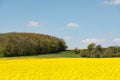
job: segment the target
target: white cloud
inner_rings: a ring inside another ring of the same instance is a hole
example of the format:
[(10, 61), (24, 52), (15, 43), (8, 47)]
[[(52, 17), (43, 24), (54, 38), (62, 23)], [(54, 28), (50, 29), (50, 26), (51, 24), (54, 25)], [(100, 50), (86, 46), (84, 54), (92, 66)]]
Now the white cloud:
[(120, 43), (120, 38), (115, 38), (117, 39), (113, 39), (113, 42)]
[(103, 1), (103, 4), (110, 5), (120, 5), (120, 0), (107, 0)]
[(83, 40), (82, 39), (82, 43), (98, 43), (96, 44), (101, 43), (102, 43), (106, 41), (105, 39), (100, 39), (92, 38), (88, 38)]
[(66, 36), (62, 38), (67, 41), (67, 40), (71, 40), (73, 38), (70, 36)]
[(66, 25), (69, 27), (79, 27), (80, 25), (74, 22), (71, 22)]
[(36, 21), (31, 21), (27, 23), (27, 26), (33, 27), (37, 27), (40, 26), (40, 23)]

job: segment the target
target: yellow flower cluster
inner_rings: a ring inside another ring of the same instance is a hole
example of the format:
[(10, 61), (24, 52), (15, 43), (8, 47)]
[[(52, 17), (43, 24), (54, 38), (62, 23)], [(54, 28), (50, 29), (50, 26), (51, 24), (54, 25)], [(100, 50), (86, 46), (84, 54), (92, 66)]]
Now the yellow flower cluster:
[(0, 59), (0, 80), (120, 80), (120, 59), (118, 58), (102, 58), (98, 59), (94, 58), (95, 59), (91, 58), (56, 58), (45, 59), (35, 58), (23, 58), (18, 59)]

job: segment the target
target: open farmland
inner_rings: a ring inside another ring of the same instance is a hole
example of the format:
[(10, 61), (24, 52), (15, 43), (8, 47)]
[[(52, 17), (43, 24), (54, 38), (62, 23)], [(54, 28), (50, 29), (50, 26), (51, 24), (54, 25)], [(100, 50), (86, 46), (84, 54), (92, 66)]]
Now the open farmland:
[(19, 59), (13, 58), (1, 58), (0, 61), (0, 80), (120, 80), (120, 59), (116, 58), (102, 58), (98, 59), (94, 58), (59, 58), (37, 58), (29, 57), (27, 58), (17, 58)]

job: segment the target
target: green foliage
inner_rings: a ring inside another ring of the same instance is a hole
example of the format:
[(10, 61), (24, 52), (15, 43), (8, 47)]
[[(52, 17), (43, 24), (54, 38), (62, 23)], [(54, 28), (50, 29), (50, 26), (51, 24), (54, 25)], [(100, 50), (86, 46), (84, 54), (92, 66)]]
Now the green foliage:
[(5, 52), (5, 48), (1, 46), (0, 47), (0, 57), (3, 57)]
[(77, 48), (75, 48), (74, 51), (75, 54), (79, 54), (80, 52), (81, 51)]
[(92, 43), (88, 45), (87, 49), (84, 49), (80, 50), (80, 56), (82, 57), (95, 58), (108, 57), (120, 57), (120, 47), (118, 46), (111, 46), (107, 48), (102, 48), (102, 46), (101, 45), (97, 45), (93, 43)]
[(67, 47), (63, 39), (61, 39), (51, 36), (42, 34), (28, 33), (6, 33), (4, 34), (0, 34), (0, 45), (3, 45), (1, 46), (0, 47), (0, 54), (5, 54), (2, 56), (21, 56), (32, 55), (41, 54), (50, 53), (62, 51), (66, 50)]
[(94, 49), (96, 45), (95, 43), (92, 43), (88, 45), (87, 49), (90, 51)]
[(80, 56), (83, 57), (88, 57), (89, 54), (88, 53), (87, 49), (84, 49), (80, 50)]

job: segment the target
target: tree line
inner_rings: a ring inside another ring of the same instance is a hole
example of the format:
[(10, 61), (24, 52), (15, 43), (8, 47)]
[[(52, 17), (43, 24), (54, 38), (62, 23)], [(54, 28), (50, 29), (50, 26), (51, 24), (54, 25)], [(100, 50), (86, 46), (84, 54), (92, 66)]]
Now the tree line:
[(42, 54), (51, 53), (55, 53), (57, 52), (66, 50), (67, 47), (65, 41), (62, 39), (61, 39), (51, 36), (43, 34), (31, 33), (19, 33), (14, 32), (10, 33), (1, 33), (0, 36), (0, 57), (7, 56), (7, 57), (12, 56), (20, 56), (33, 55)]
[(87, 48), (88, 49), (80, 49), (80, 50), (76, 48), (75, 50), (74, 50), (76, 54), (80, 54), (81, 57), (93, 58), (97, 58), (110, 57), (120, 57), (120, 46), (110, 46), (106, 48), (104, 48), (100, 45), (96, 45), (95, 43), (92, 43), (88, 45)]

